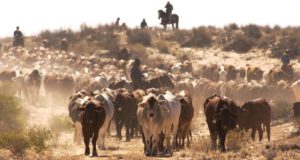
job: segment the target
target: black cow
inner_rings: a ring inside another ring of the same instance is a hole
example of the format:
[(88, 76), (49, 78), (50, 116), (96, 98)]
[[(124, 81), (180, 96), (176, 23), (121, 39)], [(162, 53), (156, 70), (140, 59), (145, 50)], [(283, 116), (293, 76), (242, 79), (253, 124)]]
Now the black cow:
[(134, 134), (138, 127), (137, 117), (136, 112), (137, 114), (137, 103), (138, 103), (133, 94), (127, 91), (123, 91), (125, 92), (120, 92), (116, 94), (113, 101), (115, 109), (115, 115), (114, 115), (116, 127), (117, 135), (120, 141), (122, 138), (121, 132), (123, 125), (125, 125), (126, 131), (126, 141), (130, 141), (130, 140), (134, 135)]
[(90, 100), (84, 104), (83, 108), (78, 108), (78, 110), (82, 111), (81, 118), (82, 118), (81, 122), (82, 126), (82, 130), (84, 139), (85, 147), (85, 155), (89, 156), (88, 155), (90, 154), (90, 150), (89, 146), (90, 138), (92, 138), (92, 142), (93, 148), (92, 156), (97, 156), (96, 144), (98, 137), (99, 131), (103, 124), (105, 120), (106, 116), (105, 110), (103, 104), (98, 101), (94, 100)]
[(217, 95), (210, 96), (212, 97), (207, 98), (204, 104), (204, 110), (206, 117), (206, 121), (208, 125), (209, 130), (212, 143), (212, 148), (216, 148), (216, 143), (218, 137), (219, 139), (219, 146), (221, 151), (225, 153), (225, 143), (227, 131), (236, 128), (237, 115), (239, 107), (231, 100), (225, 98), (221, 98), (221, 97)]

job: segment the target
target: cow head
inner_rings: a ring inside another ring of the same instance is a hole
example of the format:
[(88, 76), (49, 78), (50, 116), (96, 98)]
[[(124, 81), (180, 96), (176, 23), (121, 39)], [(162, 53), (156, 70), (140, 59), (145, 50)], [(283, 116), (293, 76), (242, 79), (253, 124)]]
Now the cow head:
[(238, 124), (240, 129), (245, 129), (246, 131), (250, 128), (249, 123), (250, 123), (249, 118), (250, 114), (249, 113), (248, 107), (249, 108), (251, 107), (251, 103), (247, 102), (245, 103), (244, 103), (239, 111), (239, 117)]
[(151, 120), (155, 120), (159, 119), (162, 115), (162, 112), (167, 112), (169, 111), (168, 108), (166, 108), (164, 104), (167, 102), (163, 100), (158, 100), (153, 96), (152, 96), (148, 98), (147, 102), (143, 104), (145, 108), (145, 110), (144, 114), (146, 114), (147, 118), (149, 118)]
[(90, 124), (90, 125), (95, 123), (96, 117), (96, 115), (100, 112), (104, 112), (103, 104), (101, 103), (96, 103), (92, 101), (88, 101), (90, 102), (87, 102), (83, 108), (78, 108), (77, 110), (83, 111), (84, 113), (83, 112), (83, 117), (82, 117), (85, 122), (85, 123)]
[(235, 129), (236, 127), (236, 123), (237, 115), (235, 115), (229, 105), (230, 105), (227, 100), (220, 99), (219, 104), (218, 103), (220, 110), (215, 116), (215, 119), (220, 121), (221, 123), (221, 127), (224, 129)]

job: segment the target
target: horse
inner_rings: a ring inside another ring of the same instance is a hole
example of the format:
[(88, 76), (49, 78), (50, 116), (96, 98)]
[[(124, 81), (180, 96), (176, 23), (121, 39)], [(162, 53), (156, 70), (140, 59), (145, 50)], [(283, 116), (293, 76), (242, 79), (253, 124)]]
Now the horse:
[(159, 10), (158, 13), (159, 17), (158, 15), (158, 19), (161, 19), (161, 25), (163, 25), (165, 30), (166, 30), (167, 24), (172, 24), (173, 31), (175, 29), (174, 26), (174, 22), (176, 25), (176, 29), (178, 29), (179, 17), (177, 14), (172, 14), (171, 17), (171, 21), (169, 21), (169, 16), (168, 18), (167, 12), (166, 14), (163, 10)]

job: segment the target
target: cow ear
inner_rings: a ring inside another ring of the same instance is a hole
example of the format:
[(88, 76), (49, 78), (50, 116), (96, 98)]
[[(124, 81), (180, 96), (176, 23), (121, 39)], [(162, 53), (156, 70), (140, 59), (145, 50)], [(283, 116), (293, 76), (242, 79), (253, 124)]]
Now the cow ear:
[(146, 103), (142, 102), (143, 103), (139, 103), (138, 106), (139, 107), (143, 108), (146, 107)]
[(169, 108), (164, 105), (161, 105), (161, 107), (163, 110), (164, 111), (168, 113), (170, 112)]

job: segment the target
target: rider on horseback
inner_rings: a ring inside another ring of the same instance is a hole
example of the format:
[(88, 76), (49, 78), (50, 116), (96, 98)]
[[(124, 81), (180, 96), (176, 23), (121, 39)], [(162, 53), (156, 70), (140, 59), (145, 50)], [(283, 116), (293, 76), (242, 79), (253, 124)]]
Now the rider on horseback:
[(14, 32), (13, 36), (14, 34), (14, 45), (12, 46), (16, 46), (20, 45), (24, 47), (23, 39), (23, 35), (21, 31), (19, 30), (19, 26), (17, 26), (15, 31)]
[(137, 57), (134, 61), (134, 63), (133, 63), (131, 68), (130, 75), (132, 82), (134, 91), (135, 90), (141, 88), (143, 88), (144, 77), (140, 69), (140, 61)]
[(171, 21), (172, 12), (173, 8), (173, 5), (168, 1), (166, 5), (165, 5), (167, 16), (168, 14), (168, 19), (170, 23)]

